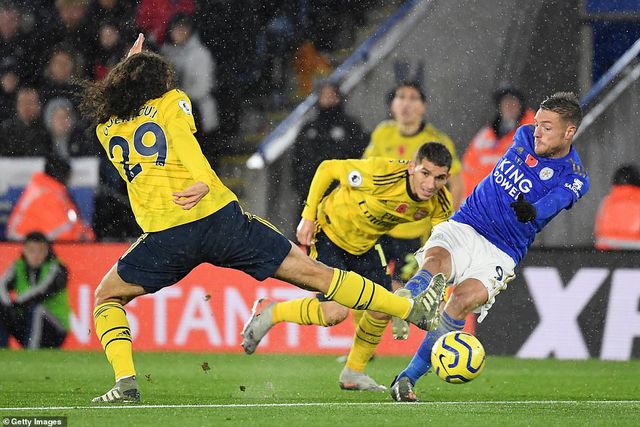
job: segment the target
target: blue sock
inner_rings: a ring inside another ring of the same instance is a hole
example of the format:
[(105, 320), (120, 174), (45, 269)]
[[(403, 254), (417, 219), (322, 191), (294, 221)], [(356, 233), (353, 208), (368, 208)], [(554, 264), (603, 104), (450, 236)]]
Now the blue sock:
[(422, 292), (427, 289), (433, 276), (434, 275), (425, 269), (421, 269), (410, 279), (405, 283), (405, 288), (411, 291), (413, 297), (415, 297)]
[(440, 316), (439, 326), (434, 330), (428, 332), (413, 358), (409, 364), (398, 376), (398, 378), (404, 377), (408, 377), (413, 385), (421, 377), (426, 374), (431, 367), (431, 350), (437, 339), (448, 332), (460, 330), (464, 327), (465, 320), (455, 320), (448, 316), (444, 311)]

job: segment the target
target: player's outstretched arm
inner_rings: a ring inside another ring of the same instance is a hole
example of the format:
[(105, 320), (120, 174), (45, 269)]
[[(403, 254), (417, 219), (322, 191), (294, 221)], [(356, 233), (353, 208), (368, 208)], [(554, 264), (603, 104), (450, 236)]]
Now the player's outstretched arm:
[(180, 206), (185, 210), (188, 210), (196, 206), (199, 201), (209, 192), (209, 186), (201, 181), (198, 181), (183, 191), (177, 192), (172, 193), (173, 197), (173, 202)]
[(127, 55), (127, 58), (142, 51), (143, 44), (145, 39), (143, 34), (139, 33), (138, 37), (129, 51)]

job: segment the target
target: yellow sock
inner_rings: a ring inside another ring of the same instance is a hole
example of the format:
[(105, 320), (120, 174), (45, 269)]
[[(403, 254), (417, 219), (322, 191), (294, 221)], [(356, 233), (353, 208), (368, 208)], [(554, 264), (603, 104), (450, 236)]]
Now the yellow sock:
[(360, 310), (351, 310), (352, 319), (355, 326), (357, 327), (365, 312), (366, 311)]
[(334, 268), (333, 278), (328, 291), (326, 297), (339, 303), (347, 307), (359, 310), (371, 310), (380, 312), (405, 319), (408, 315), (411, 309), (411, 302), (406, 298), (400, 297), (391, 293), (381, 286), (362, 276), (354, 272), (341, 270)]
[(273, 323), (288, 322), (304, 325), (309, 325), (328, 326), (325, 320), (320, 301), (314, 297), (308, 297), (300, 299), (277, 303), (273, 310), (272, 317)]
[(94, 311), (95, 331), (102, 345), (108, 360), (112, 366), (115, 374), (116, 381), (121, 378), (129, 376), (135, 375), (135, 370), (133, 362), (131, 334), (125, 310), (121, 304), (113, 302), (108, 302), (95, 307)]
[(373, 355), (382, 338), (384, 331), (390, 320), (382, 320), (374, 318), (369, 312), (365, 312), (357, 326), (354, 338), (354, 342), (347, 358), (346, 367), (363, 373), (367, 364)]

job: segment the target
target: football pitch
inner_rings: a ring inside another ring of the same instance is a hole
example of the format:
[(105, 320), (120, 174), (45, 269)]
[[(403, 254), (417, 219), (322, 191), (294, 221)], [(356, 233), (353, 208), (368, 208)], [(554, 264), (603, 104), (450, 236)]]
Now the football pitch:
[[(91, 398), (104, 392), (112, 386), (112, 373), (103, 354), (94, 352), (34, 351), (5, 351), (0, 351), (0, 419), (7, 417), (64, 416), (70, 426), (143, 425), (181, 426), (206, 425), (342, 426), (418, 426), (431, 424), (493, 426), (499, 425), (566, 426), (601, 425), (638, 425), (640, 421), (640, 359), (628, 362), (529, 360), (489, 356), (483, 375), (471, 383), (459, 385), (447, 384), (431, 374), (418, 383), (417, 392), (423, 402), (412, 404), (393, 403), (387, 393), (341, 391), (336, 381), (342, 365), (333, 356), (256, 355), (192, 353), (136, 353), (135, 358), (143, 402), (137, 405), (121, 406), (96, 406), (89, 403)], [(379, 357), (370, 364), (368, 372), (385, 385), (406, 363), (409, 358)]]

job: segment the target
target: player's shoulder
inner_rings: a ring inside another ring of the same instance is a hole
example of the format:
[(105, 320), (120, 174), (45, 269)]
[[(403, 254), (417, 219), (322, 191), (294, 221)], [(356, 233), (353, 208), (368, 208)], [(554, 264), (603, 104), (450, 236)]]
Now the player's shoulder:
[(402, 176), (408, 171), (409, 161), (405, 160), (380, 157), (373, 157), (365, 160), (366, 168), (370, 174), (374, 177), (374, 181), (387, 181), (389, 178)]
[(446, 133), (437, 128), (436, 126), (431, 123), (425, 123), (425, 124), (421, 132), (425, 137), (434, 142), (439, 142), (443, 143), (451, 141), (451, 137)]
[(372, 138), (378, 136), (388, 135), (392, 133), (397, 132), (398, 127), (397, 123), (393, 120), (384, 120), (378, 124), (375, 128), (372, 133)]
[(172, 89), (163, 94), (163, 95), (154, 102), (161, 114), (166, 119), (172, 119), (177, 117), (187, 119), (188, 123), (193, 121), (193, 112), (191, 100), (189, 98), (186, 93), (178, 89)]
[(527, 146), (533, 150), (534, 136), (533, 137), (535, 126), (531, 124), (526, 124), (519, 127), (516, 131), (513, 140), (516, 146), (522, 145)]

